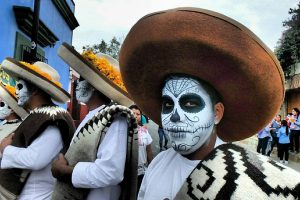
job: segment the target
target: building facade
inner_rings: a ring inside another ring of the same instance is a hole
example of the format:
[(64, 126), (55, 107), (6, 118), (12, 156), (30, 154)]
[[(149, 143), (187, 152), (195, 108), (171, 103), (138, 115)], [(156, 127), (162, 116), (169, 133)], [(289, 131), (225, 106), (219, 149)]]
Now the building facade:
[[(73, 0), (40, 0), (39, 23), (37, 57), (38, 59), (47, 63), (58, 71), (60, 75), (63, 88), (68, 91), (70, 80), (70, 75), (69, 68), (57, 54), (58, 49), (63, 42), (72, 43), (73, 31), (79, 24), (74, 15), (75, 5)], [(1, 27), (0, 38), (0, 63), (7, 57), (11, 57), (20, 60), (27, 60), (31, 49), (31, 43), (34, 9), (35, 0), (3, 0), (0, 4), (0, 11), (1, 15), (0, 20)], [(8, 81), (12, 81), (5, 74), (1, 73), (2, 79)]]
[(286, 73), (285, 90), (286, 90), (285, 97), (285, 99), (282, 111), (285, 117), (287, 113), (291, 113), (293, 108), (295, 108), (295, 107), (300, 109), (300, 63), (297, 63), (297, 64), (290, 66), (288, 70), (287, 69), (288, 73)]

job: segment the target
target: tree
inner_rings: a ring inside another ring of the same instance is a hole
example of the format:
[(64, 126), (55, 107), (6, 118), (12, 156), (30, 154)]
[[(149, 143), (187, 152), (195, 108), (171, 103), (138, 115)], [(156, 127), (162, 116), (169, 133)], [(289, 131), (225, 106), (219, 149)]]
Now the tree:
[(110, 42), (109, 44), (102, 39), (100, 43), (101, 44), (97, 44), (91, 45), (93, 46), (87, 45), (82, 47), (83, 51), (90, 50), (94, 52), (95, 53), (104, 53), (109, 55), (118, 60), (120, 50), (121, 42), (115, 37), (113, 37)]
[(278, 40), (278, 45), (275, 50), (275, 53), (277, 57), (280, 62), (283, 69), (288, 75), (289, 73), (289, 67), (299, 62), (300, 62), (300, 2), (299, 2), (296, 8), (292, 9), (291, 7), (288, 13), (291, 15), (291, 18), (283, 22), (283, 27), (284, 27), (288, 28), (282, 33), (282, 37)]

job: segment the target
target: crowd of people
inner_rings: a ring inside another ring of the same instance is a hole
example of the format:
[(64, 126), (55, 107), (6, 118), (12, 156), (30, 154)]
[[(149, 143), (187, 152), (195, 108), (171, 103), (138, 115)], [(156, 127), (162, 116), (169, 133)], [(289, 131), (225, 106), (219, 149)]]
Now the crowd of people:
[(289, 153), (298, 154), (299, 152), (299, 141), (300, 125), (299, 108), (293, 108), (291, 113), (288, 113), (286, 117), (282, 120), (281, 114), (276, 115), (274, 119), (263, 129), (257, 134), (258, 139), (257, 152), (268, 156), (272, 153), (274, 146), (277, 146), (277, 155), (281, 163), (288, 164), (289, 157)]
[[(71, 46), (63, 43), (57, 54), (72, 68), (80, 74), (75, 83), (76, 100), (87, 105), (89, 111), (77, 128), (67, 110), (58, 106), (53, 102), (66, 103), (71, 97), (61, 86), (59, 73), (49, 65), (43, 62), (25, 63), (7, 57), (1, 64), (4, 71), (17, 80), (15, 91), (4, 85), (0, 87), (1, 102), (0, 115), (5, 121), (2, 126), (11, 127), (1, 138), (0, 147), (0, 200), (62, 200), (131, 200), (135, 199), (142, 200), (172, 199), (179, 200), (206, 199), (300, 199), (300, 174), (281, 163), (270, 162), (266, 156), (260, 156), (239, 146), (229, 142), (241, 140), (250, 137), (269, 122), (278, 111), (282, 103), (284, 95), (283, 74), (280, 66), (272, 52), (247, 28), (230, 18), (219, 13), (197, 8), (178, 8), (150, 14), (140, 19), (132, 28), (124, 40), (120, 54), (120, 66), (121, 74), (116, 74), (112, 65), (119, 63), (108, 56), (89, 54), (87, 58), (80, 54)], [(288, 162), (288, 148), (293, 146), (293, 151), (299, 152), (299, 135), (300, 127), (299, 110), (295, 108), (288, 120), (281, 120), (279, 114), (276, 119), (259, 133), (259, 151), (268, 155), (275, 143), (267, 149), (269, 141), (278, 141), (278, 153), (283, 163), (283, 155)], [(160, 125), (158, 130), (160, 153), (153, 158), (151, 145), (153, 141), (146, 125), (147, 119), (143, 112), (152, 120)], [(123, 89), (123, 83), (118, 79), (121, 75), (127, 90)], [(169, 141), (173, 148), (168, 148)]]

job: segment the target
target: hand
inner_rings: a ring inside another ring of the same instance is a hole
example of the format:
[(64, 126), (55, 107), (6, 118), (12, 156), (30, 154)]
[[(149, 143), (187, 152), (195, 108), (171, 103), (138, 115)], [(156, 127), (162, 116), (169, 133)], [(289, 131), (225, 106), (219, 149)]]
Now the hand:
[(59, 158), (52, 163), (52, 169), (51, 167), (52, 175), (59, 180), (64, 182), (68, 182), (70, 183), (71, 181), (73, 169), (73, 167), (69, 166), (67, 161), (63, 154), (60, 153), (59, 156)]
[(1, 141), (0, 146), (0, 151), (2, 155), (4, 151), (4, 150), (7, 146), (12, 144), (14, 133), (12, 133), (10, 134)]

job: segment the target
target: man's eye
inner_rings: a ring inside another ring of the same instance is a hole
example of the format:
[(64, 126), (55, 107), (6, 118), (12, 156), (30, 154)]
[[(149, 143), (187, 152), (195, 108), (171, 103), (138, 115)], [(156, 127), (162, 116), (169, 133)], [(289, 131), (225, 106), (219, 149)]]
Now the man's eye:
[(165, 107), (172, 107), (173, 105), (173, 103), (169, 102), (165, 102)]
[(23, 88), (23, 85), (19, 83), (18, 85), (17, 83), (17, 89), (20, 90)]
[(171, 113), (174, 107), (174, 103), (171, 97), (166, 95), (165, 94), (162, 98), (162, 113), (165, 114)]
[(179, 102), (180, 106), (185, 112), (192, 113), (196, 113), (200, 111), (205, 107), (205, 103), (204, 101), (199, 95), (195, 94), (186, 94), (182, 96), (181, 95)]
[(189, 101), (188, 101), (186, 102), (185, 102), (184, 106), (189, 107), (195, 107), (199, 105), (195, 102)]

